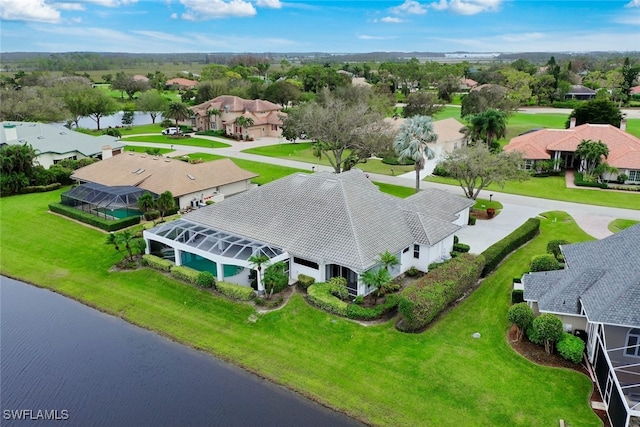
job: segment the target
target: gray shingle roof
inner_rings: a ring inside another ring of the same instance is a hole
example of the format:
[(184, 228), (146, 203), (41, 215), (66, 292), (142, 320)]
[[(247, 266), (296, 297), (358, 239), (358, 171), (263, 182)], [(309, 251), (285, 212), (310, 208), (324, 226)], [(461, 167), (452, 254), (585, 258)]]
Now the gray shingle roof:
[(539, 308), (544, 311), (571, 313), (580, 313), (578, 303), (581, 303), (590, 321), (640, 327), (640, 259), (638, 252), (640, 245), (640, 224), (601, 240), (563, 246), (562, 250), (566, 263), (566, 270), (526, 274), (523, 278), (526, 300), (538, 301)]
[[(21, 144), (28, 143), (41, 154), (48, 153), (64, 154), (76, 151), (87, 157), (94, 156), (102, 153), (102, 147), (109, 144), (113, 149), (123, 147), (126, 145), (118, 141), (118, 138), (104, 135), (96, 137), (71, 130), (55, 125), (32, 122), (0, 122), (0, 143)], [(17, 139), (9, 140), (4, 130), (4, 125), (15, 125), (17, 135)]]
[(401, 208), (420, 213), (426, 216), (435, 217), (448, 222), (456, 220), (459, 212), (474, 205), (474, 201), (467, 198), (451, 194), (445, 191), (433, 188), (429, 188), (419, 192), (399, 202)]
[(337, 175), (327, 172), (309, 174), (297, 173), (248, 191), (184, 216), (185, 220), (199, 223), (282, 247), (293, 255), (318, 262), (338, 263), (357, 271), (363, 271), (375, 265), (377, 256), (384, 251), (398, 252), (416, 241), (414, 235), (418, 233), (419, 224), (423, 225), (423, 237), (427, 240), (434, 240), (445, 233), (453, 234), (460, 227), (442, 221), (419, 214), (420, 220), (409, 225), (399, 199), (381, 192), (357, 169)]

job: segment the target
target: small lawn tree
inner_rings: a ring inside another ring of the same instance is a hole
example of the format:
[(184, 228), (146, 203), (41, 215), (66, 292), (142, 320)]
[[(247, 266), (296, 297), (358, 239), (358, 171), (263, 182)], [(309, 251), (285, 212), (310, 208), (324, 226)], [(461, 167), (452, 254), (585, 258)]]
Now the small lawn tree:
[(507, 313), (508, 320), (518, 328), (517, 340), (520, 341), (526, 330), (531, 324), (534, 318), (534, 314), (533, 311), (525, 301), (521, 303), (515, 304), (510, 307)]
[(544, 313), (533, 320), (533, 328), (538, 339), (544, 343), (545, 351), (549, 355), (552, 351), (554, 343), (555, 343), (561, 339), (564, 331), (561, 319), (556, 315), (549, 313)]
[(262, 253), (258, 253), (253, 255), (248, 258), (249, 265), (257, 271), (257, 287), (259, 292), (262, 293), (265, 291), (263, 273), (263, 269), (269, 264), (270, 258), (266, 255)]

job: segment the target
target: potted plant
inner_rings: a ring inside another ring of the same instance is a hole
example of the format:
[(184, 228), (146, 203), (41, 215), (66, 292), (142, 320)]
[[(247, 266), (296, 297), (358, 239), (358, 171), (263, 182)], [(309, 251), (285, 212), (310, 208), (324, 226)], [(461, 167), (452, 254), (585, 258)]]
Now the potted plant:
[(488, 219), (489, 218), (493, 218), (495, 215), (495, 208), (487, 208), (486, 210)]

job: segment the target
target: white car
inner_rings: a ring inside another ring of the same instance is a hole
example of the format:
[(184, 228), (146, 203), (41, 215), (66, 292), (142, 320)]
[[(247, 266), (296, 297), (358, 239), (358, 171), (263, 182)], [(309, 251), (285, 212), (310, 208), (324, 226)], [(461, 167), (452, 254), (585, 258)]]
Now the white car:
[(163, 135), (173, 135), (178, 134), (180, 133), (180, 129), (177, 127), (171, 127), (164, 129), (162, 132)]

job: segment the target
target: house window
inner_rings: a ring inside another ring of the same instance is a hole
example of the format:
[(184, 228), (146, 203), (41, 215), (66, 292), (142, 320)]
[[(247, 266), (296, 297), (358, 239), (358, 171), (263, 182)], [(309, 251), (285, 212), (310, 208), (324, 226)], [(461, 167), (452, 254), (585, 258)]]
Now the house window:
[(271, 130), (274, 131), (278, 131), (278, 125), (271, 125)]
[(318, 270), (319, 269), (319, 265), (317, 263), (304, 259), (296, 257), (294, 257), (294, 263), (301, 265)]
[(640, 182), (640, 170), (630, 170), (629, 173), (629, 181), (634, 182)]
[(630, 329), (627, 335), (626, 346), (624, 353), (627, 356), (640, 357), (640, 329)]
[(534, 167), (534, 160), (525, 160), (524, 165), (524, 169), (527, 170), (532, 170)]
[(420, 256), (420, 245), (416, 244), (414, 244), (414, 248), (413, 253), (414, 258), (418, 259)]
[(402, 252), (403, 253), (407, 253), (410, 249), (410, 247), (405, 248)]

